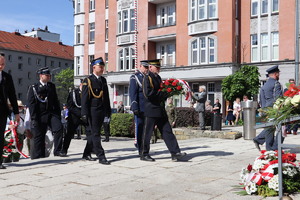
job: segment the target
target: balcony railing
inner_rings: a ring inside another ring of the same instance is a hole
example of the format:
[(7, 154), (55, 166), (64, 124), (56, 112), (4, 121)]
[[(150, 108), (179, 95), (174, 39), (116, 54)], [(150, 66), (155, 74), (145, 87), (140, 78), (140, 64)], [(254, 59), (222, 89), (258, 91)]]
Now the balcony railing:
[(148, 30), (160, 28), (172, 26), (175, 26), (176, 24), (176, 22), (172, 22), (172, 23), (158, 24), (154, 26), (150, 26), (149, 25)]

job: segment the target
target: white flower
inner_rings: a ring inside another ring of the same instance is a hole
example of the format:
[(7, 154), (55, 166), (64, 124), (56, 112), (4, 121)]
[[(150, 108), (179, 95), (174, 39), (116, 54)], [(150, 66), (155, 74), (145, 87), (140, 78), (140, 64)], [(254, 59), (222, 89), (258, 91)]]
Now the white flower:
[(291, 97), (287, 97), (284, 102), (284, 105), (290, 105), (291, 103), (292, 98)]
[(300, 95), (296, 95), (292, 98), (291, 102), (293, 105), (294, 106), (298, 106), (300, 102)]
[(270, 179), (268, 183), (268, 187), (275, 190), (275, 191), (279, 191), (279, 190), (278, 175), (279, 174), (275, 175)]
[(254, 170), (258, 170), (262, 168), (263, 168), (264, 164), (265, 165), (263, 161), (260, 159), (258, 159), (254, 161), (253, 168)]

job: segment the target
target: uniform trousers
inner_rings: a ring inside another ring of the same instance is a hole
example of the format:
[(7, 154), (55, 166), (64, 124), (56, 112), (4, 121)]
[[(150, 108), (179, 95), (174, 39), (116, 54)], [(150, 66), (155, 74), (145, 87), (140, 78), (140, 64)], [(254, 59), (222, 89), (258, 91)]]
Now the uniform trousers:
[(71, 139), (73, 138), (76, 131), (79, 125), (82, 124), (82, 123), (79, 117), (75, 115), (74, 114), (69, 112), (69, 114), (67, 124), (67, 129), (66, 133), (64, 137), (63, 144), (63, 152), (66, 153), (68, 152), (68, 149), (70, 145)]
[(149, 155), (150, 147), (150, 142), (151, 138), (155, 125), (156, 125), (159, 130), (166, 145), (169, 151), (172, 155), (178, 153), (180, 153), (180, 149), (176, 138), (172, 131), (172, 129), (167, 117), (145, 117), (145, 122), (143, 134), (143, 143), (141, 148), (140, 151), (143, 156), (145, 156)]
[[(139, 147), (142, 147), (143, 136), (144, 120), (145, 120), (144, 115), (143, 113), (142, 113), (138, 115), (134, 115), (135, 127), (135, 135), (137, 147), (140, 150), (141, 148)], [(142, 152), (138, 152), (140, 153)]]
[[(277, 150), (278, 148), (278, 138), (277, 134), (275, 139), (274, 137), (274, 134), (276, 130), (274, 127), (269, 127), (271, 128), (266, 128), (257, 136), (252, 140), (254, 140), (258, 142), (258, 143), (262, 145), (265, 141), (266, 145), (266, 150), (268, 151), (273, 150)], [(284, 139), (281, 134), (281, 141), (282, 143)]]
[(104, 117), (104, 113), (103, 108), (99, 107), (91, 107), (90, 110), (90, 114), (88, 122), (89, 123), (89, 127), (91, 131), (91, 134), (87, 134), (87, 144), (84, 151), (84, 156), (90, 155), (92, 152), (93, 150), (97, 157), (101, 159), (106, 157), (105, 156), (104, 150), (101, 144), (101, 142), (100, 131), (103, 123)]
[(4, 139), (4, 134), (6, 126), (7, 120), (7, 115), (6, 115), (3, 113), (1, 113), (0, 116), (0, 166), (2, 163), (3, 159), (2, 154), (3, 156)]
[(33, 137), (33, 148), (31, 148), (31, 159), (44, 158), (45, 156), (45, 137), (48, 127), (51, 129), (52, 133), (54, 136), (54, 155), (59, 155), (62, 149), (62, 141), (63, 127), (61, 121), (58, 116), (56, 116), (52, 114), (42, 114), (35, 125), (32, 129)]

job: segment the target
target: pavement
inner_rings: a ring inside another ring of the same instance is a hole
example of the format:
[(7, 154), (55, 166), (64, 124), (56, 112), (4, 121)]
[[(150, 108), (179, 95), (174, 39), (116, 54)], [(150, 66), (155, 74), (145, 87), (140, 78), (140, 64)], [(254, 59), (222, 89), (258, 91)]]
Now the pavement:
[[(109, 142), (102, 144), (106, 152), (107, 159), (111, 161), (111, 165), (102, 165), (95, 161), (86, 161), (81, 159), (86, 140), (72, 140), (68, 155), (68, 157), (54, 157), (53, 154), (47, 158), (34, 160), (22, 159), (18, 162), (5, 164), (7, 170), (0, 170), (0, 199), (11, 200), (66, 200), (70, 199), (75, 200), (142, 200), (224, 200), (259, 200), (264, 198), (254, 195), (242, 196), (235, 193), (239, 190), (233, 186), (238, 186), (241, 169), (254, 162), (254, 160), (259, 154), (252, 141), (241, 138), (234, 140), (211, 138), (198, 138), (186, 140), (178, 140), (181, 150), (188, 154), (188, 162), (173, 162), (164, 142), (160, 140), (155, 144), (151, 144), (151, 155), (157, 160), (153, 162), (140, 161), (137, 155), (137, 151), (133, 144), (133, 139), (112, 137)], [(286, 138), (285, 143), (300, 144), (300, 134), (296, 135), (290, 135)], [(242, 131), (242, 127), (227, 127), (222, 130)], [(295, 200), (300, 198), (300, 194), (290, 196)], [(300, 149), (294, 149), (298, 156), (300, 160)], [(278, 199), (278, 196), (265, 199)], [(258, 129), (257, 134), (262, 130)]]

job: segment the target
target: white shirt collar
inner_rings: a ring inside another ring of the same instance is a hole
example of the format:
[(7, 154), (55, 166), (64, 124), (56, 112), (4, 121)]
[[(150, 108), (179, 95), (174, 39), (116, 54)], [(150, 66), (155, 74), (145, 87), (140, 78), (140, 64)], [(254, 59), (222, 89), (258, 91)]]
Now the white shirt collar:
[(94, 77), (95, 75), (98, 80), (101, 76), (97, 76), (97, 75), (93, 73)]
[(40, 80), (40, 83), (44, 86), (48, 84), (46, 83), (45, 83)]

